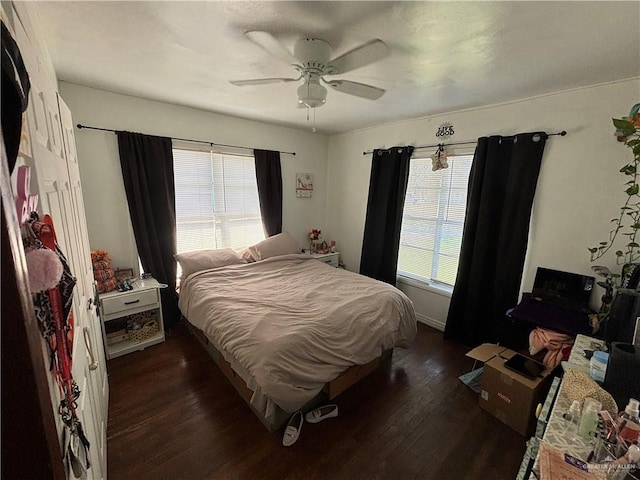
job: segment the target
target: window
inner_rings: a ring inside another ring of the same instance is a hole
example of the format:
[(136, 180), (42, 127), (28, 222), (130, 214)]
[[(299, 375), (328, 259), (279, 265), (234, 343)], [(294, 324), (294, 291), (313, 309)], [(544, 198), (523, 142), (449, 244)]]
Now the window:
[(236, 249), (256, 243), (264, 238), (263, 229), (258, 197), (254, 157), (173, 148), (176, 197), (177, 253), (201, 249), (213, 249), (229, 247)]
[(449, 168), (433, 172), (431, 158), (412, 158), (410, 162), (410, 170), (402, 222), (398, 267), (398, 275), (429, 283), (433, 282), (453, 286), (456, 278), (466, 207), (467, 187), (473, 156), (469, 155), (448, 156)]

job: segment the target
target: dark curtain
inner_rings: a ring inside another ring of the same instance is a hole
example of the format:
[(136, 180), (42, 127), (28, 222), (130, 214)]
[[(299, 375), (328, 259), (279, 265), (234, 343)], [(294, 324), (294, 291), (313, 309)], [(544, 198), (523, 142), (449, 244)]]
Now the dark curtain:
[(367, 276), (395, 285), (403, 209), (409, 174), (409, 164), (414, 148), (410, 147), (394, 147), (387, 150), (374, 150), (372, 160), (371, 176), (360, 265), (360, 273)]
[(170, 328), (179, 318), (176, 289), (176, 261), (174, 257), (176, 251), (175, 189), (174, 180), (172, 147), (171, 138), (151, 136), (135, 133), (119, 131), (117, 133), (121, 166), (131, 219), (139, 255), (144, 271), (151, 274), (159, 282), (169, 286), (161, 290), (165, 328)]
[(479, 138), (469, 178), (467, 206), (457, 278), (452, 296), (445, 329), (445, 338), (455, 340), (470, 346), (498, 341), (506, 310), (515, 306), (517, 302), (527, 246), (531, 210), (547, 134), (541, 132), (520, 134), (513, 137), (492, 136)]
[(282, 232), (282, 203), (283, 193), (281, 167), (280, 156), (280, 152), (276, 151), (254, 149), (254, 155), (259, 201), (265, 236), (269, 237)]

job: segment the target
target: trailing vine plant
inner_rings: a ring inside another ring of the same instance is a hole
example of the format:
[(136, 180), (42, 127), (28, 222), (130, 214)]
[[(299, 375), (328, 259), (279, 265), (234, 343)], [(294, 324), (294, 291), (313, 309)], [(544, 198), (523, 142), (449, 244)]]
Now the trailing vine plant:
[(625, 184), (626, 201), (620, 209), (619, 215), (610, 221), (612, 225), (608, 240), (600, 242), (598, 246), (589, 248), (591, 255), (591, 261), (598, 259), (607, 253), (613, 246), (614, 242), (619, 234), (627, 236), (627, 242), (623, 250), (615, 251), (617, 264), (637, 262), (640, 258), (640, 238), (638, 234), (640, 227), (640, 186), (639, 182), (640, 168), (640, 102), (633, 107), (628, 117), (620, 119), (612, 119), (616, 130), (617, 139), (631, 149), (633, 154), (633, 159), (621, 168), (620, 172), (629, 179)]

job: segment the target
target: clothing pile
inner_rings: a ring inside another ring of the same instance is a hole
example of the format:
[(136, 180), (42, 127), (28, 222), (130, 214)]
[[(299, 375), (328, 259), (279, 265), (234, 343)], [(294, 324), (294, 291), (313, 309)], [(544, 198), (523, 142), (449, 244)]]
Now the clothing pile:
[(94, 276), (95, 281), (96, 279), (97, 285), (98, 293), (104, 293), (118, 289), (117, 288), (117, 282), (114, 269), (111, 266), (111, 261), (107, 252), (100, 250), (93, 250), (91, 254)]
[(574, 342), (574, 336), (557, 332), (552, 330), (537, 327), (530, 333), (529, 340), (529, 354), (534, 355), (543, 350), (547, 349), (543, 362), (545, 366), (553, 368), (560, 364), (564, 360), (568, 359)]

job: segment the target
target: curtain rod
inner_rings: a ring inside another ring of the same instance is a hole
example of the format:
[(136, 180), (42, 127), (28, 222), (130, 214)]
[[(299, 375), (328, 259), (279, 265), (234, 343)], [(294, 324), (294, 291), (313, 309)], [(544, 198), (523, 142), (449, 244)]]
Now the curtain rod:
[[(222, 144), (211, 142), (182, 138), (174, 137), (170, 137), (174, 140), (184, 141), (189, 142), (206, 144), (212, 146), (218, 146), (251, 150), (255, 149), (252, 147), (234, 145)], [(113, 132), (117, 132), (116, 130), (104, 128), (88, 126), (80, 124), (76, 124), (78, 129), (89, 129), (102, 131)], [(279, 151), (281, 153), (295, 156), (297, 154), (294, 152)], [(136, 131), (131, 133), (137, 133)]]
[[(462, 145), (474, 144), (477, 143), (477, 140), (473, 141), (465, 141), (459, 142), (443, 143), (427, 145), (423, 145), (414, 147), (414, 149), (432, 148), (441, 146)], [(568, 133), (564, 130), (556, 133), (547, 134), (547, 137), (554, 136), (564, 136)], [(363, 155), (371, 154), (374, 151), (363, 151)]]

